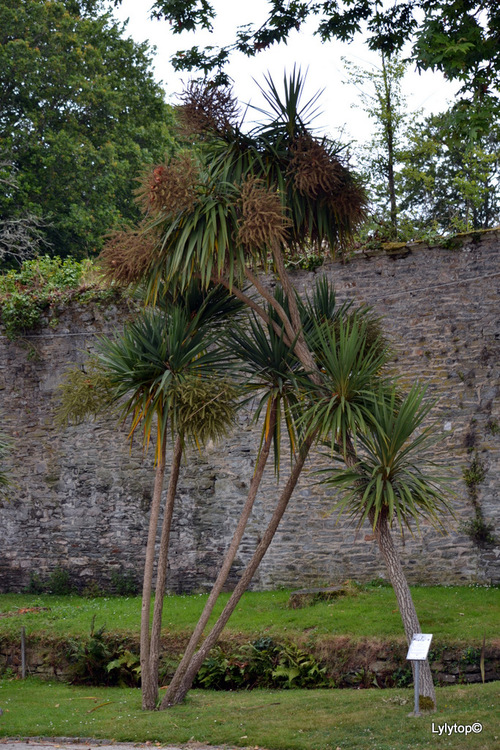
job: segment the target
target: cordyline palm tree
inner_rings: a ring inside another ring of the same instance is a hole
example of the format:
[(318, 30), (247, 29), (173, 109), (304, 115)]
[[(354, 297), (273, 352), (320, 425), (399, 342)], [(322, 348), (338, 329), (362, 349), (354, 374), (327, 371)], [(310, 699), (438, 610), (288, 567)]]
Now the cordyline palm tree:
[[(271, 324), (265, 326), (254, 316), (246, 327), (234, 324), (230, 326), (224, 340), (224, 345), (238, 361), (239, 375), (244, 378), (243, 389), (247, 394), (246, 403), (259, 397), (254, 416), (255, 421), (262, 417), (262, 432), (258, 457), (246, 501), (229, 547), (205, 606), (174, 676), (167, 689), (162, 705), (170, 705), (176, 702), (178, 692), (210, 616), (227, 579), (252, 510), (272, 446), (274, 446), (274, 456), (275, 472), (279, 473), (282, 423), (286, 425), (292, 455), (295, 451), (297, 442), (295, 422), (298, 403), (295, 375), (300, 366), (290, 347), (284, 343), (283, 334), (279, 335)], [(267, 312), (270, 318), (276, 317), (271, 307)]]
[[(339, 514), (346, 512), (356, 521), (358, 530), (367, 519), (372, 526), (397, 599), (408, 643), (421, 628), (403, 568), (391, 534), (391, 527), (395, 526), (402, 534), (405, 528), (413, 534), (413, 525), (419, 530), (419, 520), (424, 519), (440, 530), (445, 531), (439, 514), (452, 512), (443, 494), (443, 484), (447, 482), (443, 471), (429, 471), (436, 466), (421, 454), (434, 442), (431, 427), (418, 431), (433, 404), (423, 402), (425, 389), (416, 384), (403, 399), (394, 388), (379, 394), (372, 404), (372, 418), (357, 438), (360, 449), (354, 461), (343, 468), (329, 468), (322, 471), (322, 482), (341, 490), (342, 498), (335, 506)], [(435, 707), (435, 692), (429, 664), (425, 660), (420, 671), (420, 694), (431, 700)], [(346, 454), (343, 446), (337, 444), (337, 458), (346, 465)], [(311, 418), (313, 422), (318, 415), (313, 414)]]
[[(307, 119), (315, 98), (302, 108), (299, 103), (305, 81), (296, 70), (286, 79), (283, 98), (269, 78), (266, 97), (270, 110), (264, 122), (245, 134), (232, 118), (234, 107), (228, 107), (228, 96), (204, 95), (208, 88), (194, 85), (186, 92), (182, 109), (184, 124), (201, 134), (196, 157), (180, 157), (155, 169), (143, 185), (142, 198), (147, 215), (141, 234), (155, 237), (149, 248), (145, 246), (139, 260), (125, 258), (125, 267), (144, 279), (149, 300), (154, 300), (165, 281), (185, 286), (194, 275), (206, 286), (213, 281), (223, 284), (278, 333), (291, 348), (306, 372), (312, 404), (311, 423), (306, 416), (303, 426), (305, 436), (289, 479), (279, 501), (270, 528), (286, 507), (288, 490), (295, 471), (299, 474), (308, 451), (317, 433), (328, 430), (332, 441), (340, 444), (345, 462), (354, 467), (359, 434), (370, 429), (370, 407), (375, 402), (373, 380), (359, 378), (363, 408), (347, 403), (344, 393), (358, 372), (338, 361), (335, 353), (346, 346), (345, 357), (354, 356), (357, 348), (366, 349), (367, 331), (355, 333), (353, 328), (328, 325), (324, 329), (303, 325), (301, 308), (285, 268), (286, 253), (297, 249), (315, 247), (319, 253), (331, 252), (342, 247), (365, 214), (365, 194), (357, 181), (339, 159), (339, 149), (326, 140), (313, 137)], [(263, 270), (274, 270), (281, 283), (288, 305), (273, 296), (257, 274)], [(192, 661), (184, 680), (184, 687), (209, 646), (210, 636)], [(275, 315), (242, 287), (250, 281)], [(246, 579), (251, 563), (234, 592), (235, 597)], [(338, 388), (330, 388), (332, 373), (338, 380)], [(255, 558), (267, 547), (263, 537)]]
[[(330, 412), (338, 425), (341, 432), (355, 431), (361, 414), (369, 414), (374, 384), (387, 358), (386, 351), (377, 339), (369, 343), (366, 334), (369, 327), (366, 313), (351, 316), (344, 305), (334, 312), (335, 298), (330, 290), (321, 281), (316, 287), (312, 303), (301, 304), (305, 329), (311, 328), (313, 320), (326, 316), (324, 336), (332, 335), (331, 347), (338, 349), (338, 359), (343, 360), (349, 358), (351, 377), (341, 369), (322, 364), (323, 376), (326, 372), (329, 378), (327, 388), (338, 395), (331, 405)], [(308, 397), (311, 385), (303, 368), (297, 368), (298, 362), (291, 352), (291, 348), (287, 347), (280, 352), (279, 359), (289, 367), (295, 361), (294, 372), (288, 382), (294, 389), (290, 412), (293, 423), (292, 437), (298, 442), (289, 478), (285, 484), (271, 519), (252, 558), (247, 566), (222, 613), (197, 653), (190, 651), (190, 661), (184, 655), (182, 667), (175, 675), (162, 702), (162, 708), (181, 702), (190, 688), (196, 674), (207, 655), (216, 642), (229, 618), (251, 580), (272, 540), (299, 478), (308, 453), (319, 431), (317, 427), (298, 415)], [(233, 345), (239, 355), (248, 359), (251, 368), (270, 362), (277, 351), (272, 346), (274, 329), (271, 324), (268, 329), (269, 340), (266, 344), (262, 337), (265, 331), (254, 321), (258, 334), (252, 339), (247, 335), (232, 337)], [(286, 382), (282, 367), (272, 369), (273, 376), (279, 375), (279, 383)], [(350, 337), (336, 336), (337, 327), (343, 330), (345, 326), (349, 327)], [(288, 302), (278, 290), (276, 296), (284, 307), (288, 309)], [(259, 358), (255, 354), (255, 341), (260, 341)], [(260, 358), (260, 351), (266, 354), (265, 363)], [(273, 342), (277, 348), (283, 344), (282, 340)]]
[[(227, 286), (265, 321), (269, 320), (266, 309), (243, 290), (243, 284), (249, 281), (275, 310), (284, 329), (286, 338), (303, 364), (313, 372), (314, 362), (302, 336), (300, 318), (292, 288), (285, 269), (285, 254), (296, 248), (314, 247), (323, 254), (342, 246), (364, 216), (365, 194), (355, 177), (340, 161), (340, 147), (325, 139), (316, 140), (311, 133), (308, 122), (312, 101), (301, 107), (300, 102), (304, 87), (304, 76), (295, 71), (285, 81), (285, 94), (283, 99), (271, 79), (267, 80), (269, 91), (265, 93), (270, 109), (263, 124), (246, 133), (217, 109), (217, 97), (210, 99), (212, 110), (201, 113), (201, 105), (207, 103), (196, 86), (188, 90), (182, 110), (188, 125), (203, 131), (196, 157), (190, 157), (191, 169), (185, 166), (185, 155), (155, 169), (143, 184), (142, 203), (150, 217), (142, 229), (145, 236), (153, 234), (158, 239), (146, 253), (143, 265), (133, 269), (145, 279), (149, 299), (153, 300), (165, 279), (185, 286), (195, 274), (205, 286), (214, 280)], [(271, 268), (277, 272), (290, 305), (289, 315), (260, 281), (255, 272)], [(116, 262), (111, 251), (108, 261), (111, 275)], [(223, 97), (221, 107), (227, 106), (227, 99)]]
[[(223, 290), (214, 289), (204, 294), (191, 285), (184, 296), (180, 295), (165, 311), (146, 310), (115, 339), (101, 339), (99, 346), (99, 363), (106, 373), (113, 401), (123, 400), (122, 420), (132, 419), (130, 437), (141, 426), (143, 430), (143, 444), (148, 446), (156, 422), (156, 473), (150, 516), (144, 573), (141, 622), (141, 681), (144, 709), (155, 709), (158, 696), (158, 669), (161, 623), (167, 568), (169, 537), (180, 466), (186, 440), (199, 445), (223, 436), (234, 419), (236, 391), (221, 376), (221, 350), (215, 347), (216, 339), (220, 334), (214, 327), (214, 322), (235, 310), (234, 300)], [(163, 518), (157, 573), (153, 619), (150, 632), (150, 614), (155, 556), (155, 546), (166, 464), (166, 446), (169, 431), (172, 436), (173, 452)]]
[[(285, 255), (289, 250), (306, 246), (333, 252), (349, 235), (363, 216), (365, 200), (363, 191), (352, 175), (341, 163), (331, 142), (315, 139), (308, 130), (307, 115), (308, 105), (301, 109), (299, 103), (304, 81), (296, 71), (285, 82), (285, 95), (283, 100), (271, 80), (267, 100), (272, 112), (265, 123), (247, 135), (227, 118), (203, 112), (205, 123), (198, 164), (187, 169), (174, 162), (156, 171), (144, 186), (143, 201), (151, 215), (149, 229), (158, 239), (142, 266), (149, 299), (154, 300), (164, 280), (186, 285), (194, 274), (205, 284), (215, 280), (225, 285), (280, 334), (304, 367), (311, 382), (318, 387), (323, 380), (312, 350), (305, 340), (299, 306), (285, 268)], [(265, 550), (285, 508), (314, 437), (311, 433), (305, 439), (269, 529), (270, 536), (263, 539), (255, 558)], [(286, 307), (262, 285), (255, 272), (272, 267), (276, 271), (282, 284), (287, 302)], [(199, 122), (200, 109), (195, 90), (186, 97), (184, 112)], [(242, 290), (245, 281), (250, 281), (276, 314), (271, 316), (264, 306)]]

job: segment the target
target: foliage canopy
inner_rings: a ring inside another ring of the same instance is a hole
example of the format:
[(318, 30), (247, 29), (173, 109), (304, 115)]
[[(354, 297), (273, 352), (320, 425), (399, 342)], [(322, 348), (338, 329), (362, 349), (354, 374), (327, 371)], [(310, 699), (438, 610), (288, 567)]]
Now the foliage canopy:
[[(334, 39), (349, 41), (366, 27), (369, 47), (390, 56), (401, 50), (408, 41), (412, 43), (411, 57), (420, 70), (431, 69), (441, 71), (446, 77), (463, 81), (465, 89), (485, 94), (498, 84), (500, 73), (500, 56), (498, 52), (498, 36), (500, 29), (500, 9), (497, 0), (399, 0), (385, 4), (377, 0), (322, 0), (318, 2), (285, 2), (281, 0), (269, 0), (268, 17), (258, 28), (252, 23), (239, 27), (234, 43), (222, 48), (210, 47), (202, 51), (196, 46), (178, 53), (172, 58), (176, 69), (201, 69), (206, 73), (215, 69), (224, 76), (223, 70), (233, 49), (252, 56), (275, 43), (284, 41), (310, 17), (317, 18), (316, 33), (323, 41)], [(213, 4), (207, 0), (200, 1), (155, 0), (152, 9), (152, 17), (169, 19), (176, 34), (201, 27), (212, 30), (217, 19)]]
[(171, 109), (165, 104), (161, 88), (153, 79), (150, 50), (146, 44), (138, 44), (123, 36), (123, 27), (115, 23), (110, 13), (99, 13), (101, 3), (64, 0), (6, 0), (0, 4), (0, 161), (10, 164), (17, 181), (0, 194), (0, 222), (29, 213), (44, 219), (47, 225), (42, 232), (57, 253), (81, 257), (101, 248), (103, 234), (118, 221), (135, 221), (139, 214), (133, 200), (134, 178), (144, 163), (160, 160), (174, 142), (169, 130), (173, 120)]

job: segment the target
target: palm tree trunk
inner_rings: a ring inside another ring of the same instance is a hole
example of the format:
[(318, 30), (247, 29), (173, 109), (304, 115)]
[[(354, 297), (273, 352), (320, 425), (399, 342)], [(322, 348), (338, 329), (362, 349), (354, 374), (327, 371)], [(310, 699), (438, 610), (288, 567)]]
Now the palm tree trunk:
[[(387, 519), (380, 516), (375, 529), (378, 545), (385, 562), (391, 583), (395, 592), (406, 635), (407, 642), (410, 643), (414, 634), (422, 632), (415, 607), (402, 565), (392, 537)], [(436, 706), (436, 695), (429, 663), (426, 659), (420, 663), (420, 695), (427, 697), (432, 700), (435, 709)], [(414, 662), (411, 667), (414, 673)]]
[(150, 642), (149, 667), (149, 678), (151, 685), (148, 691), (149, 710), (155, 709), (158, 698), (158, 677), (161, 627), (168, 561), (169, 538), (181, 461), (183, 453), (183, 442), (180, 434), (176, 440), (173, 453), (167, 494), (163, 519), (157, 573), (154, 608)]
[(254, 554), (219, 618), (199, 650), (194, 656), (187, 670), (175, 695), (169, 697), (165, 696), (159, 708), (163, 709), (182, 702), (192, 685), (198, 671), (211, 649), (217, 641), (222, 631), (249, 584), (263, 557), (270, 545), (296, 485), (310, 449), (314, 441), (315, 435), (311, 435), (304, 443), (281, 495), (272, 517), (264, 534)]
[(267, 433), (251, 482), (247, 498), (236, 529), (218, 575), (211, 592), (179, 665), (170, 683), (164, 698), (164, 704), (169, 705), (176, 694), (193, 657), (204, 630), (228, 576), (237, 551), (245, 530), (264, 472), (269, 455), (276, 423), (276, 400), (273, 401)]
[(150, 644), (149, 631), (152, 585), (155, 556), (156, 537), (165, 472), (165, 462), (166, 444), (164, 440), (156, 468), (155, 479), (150, 515), (143, 581), (141, 617), (140, 652), (142, 703), (143, 709), (149, 709), (152, 703), (154, 705), (156, 688), (152, 682), (150, 670)]

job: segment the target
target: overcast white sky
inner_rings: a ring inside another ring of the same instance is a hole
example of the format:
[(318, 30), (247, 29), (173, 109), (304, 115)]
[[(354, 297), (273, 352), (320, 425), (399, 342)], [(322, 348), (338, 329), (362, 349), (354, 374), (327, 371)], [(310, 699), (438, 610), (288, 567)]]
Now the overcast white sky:
[[(282, 44), (261, 52), (252, 59), (240, 54), (234, 56), (227, 71), (234, 80), (234, 91), (241, 102), (262, 105), (256, 81), (264, 83), (263, 77), (268, 71), (275, 82), (282, 81), (284, 70), (291, 71), (295, 63), (308, 71), (308, 95), (312, 96), (318, 89), (325, 89), (320, 104), (321, 114), (315, 123), (318, 130), (335, 138), (344, 130), (343, 140), (368, 141), (373, 126), (361, 109), (352, 107), (359, 101), (356, 87), (341, 83), (348, 78), (341, 59), (345, 57), (363, 68), (378, 63), (377, 55), (369, 51), (361, 38), (348, 45), (335, 41), (323, 43), (311, 33), (316, 23), (314, 17), (298, 31), (292, 34), (287, 45)], [(249, 2), (238, 0), (215, 0), (214, 5), (217, 11), (214, 35), (205, 31), (187, 32), (181, 35), (172, 35), (168, 21), (149, 21), (149, 10), (153, 0), (123, 0), (122, 6), (115, 11), (115, 16), (122, 21), (130, 19), (127, 29), (129, 35), (139, 42), (146, 41), (156, 46), (155, 63), (156, 79), (162, 82), (169, 100), (174, 101), (176, 93), (182, 90), (182, 80), (187, 81), (190, 74), (174, 72), (169, 60), (175, 51), (197, 45), (201, 47), (211, 44), (215, 46), (233, 41), (236, 27), (251, 22), (257, 24), (265, 21), (268, 5), (266, 0), (253, 0)], [(422, 108), (430, 113), (445, 109), (455, 89), (438, 74), (428, 73), (420, 75), (410, 69), (405, 79), (404, 91), (408, 99), (408, 110), (412, 111)]]

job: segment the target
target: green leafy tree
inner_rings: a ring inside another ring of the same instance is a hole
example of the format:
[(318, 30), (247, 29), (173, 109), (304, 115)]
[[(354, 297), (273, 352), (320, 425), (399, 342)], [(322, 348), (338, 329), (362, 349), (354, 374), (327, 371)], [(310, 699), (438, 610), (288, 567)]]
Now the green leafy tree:
[(407, 145), (400, 155), (400, 169), (398, 175), (398, 190), (401, 207), (406, 219), (418, 228), (434, 225), (439, 231), (489, 228), (496, 225), (500, 219), (500, 188), (499, 184), (500, 148), (499, 107), (484, 102), (477, 108), (474, 103), (457, 105), (446, 112), (430, 116), (412, 126), (407, 133)]
[(397, 185), (397, 169), (404, 138), (404, 128), (408, 120), (405, 103), (405, 98), (402, 93), (402, 80), (407, 66), (398, 58), (389, 59), (382, 53), (380, 68), (364, 69), (346, 60), (344, 64), (348, 73), (348, 78), (344, 83), (356, 85), (360, 92), (359, 96), (363, 109), (374, 122), (375, 126), (371, 140), (359, 150), (360, 166), (366, 175), (373, 207), (378, 215), (378, 221), (384, 221), (384, 214), (389, 213), (389, 225), (396, 236), (400, 206)]
[(376, 126), (372, 139), (356, 149), (357, 164), (365, 176), (374, 213), (364, 230), (386, 239), (406, 240), (426, 237), (429, 233), (461, 231), (491, 227), (498, 223), (500, 212), (499, 171), (499, 105), (493, 99), (476, 97), (469, 101), (461, 100), (447, 111), (423, 118), (421, 113), (407, 113), (401, 87), (406, 65), (398, 58), (388, 61), (383, 57), (380, 69), (366, 70), (350, 63), (346, 64), (349, 75), (347, 83), (359, 86), (361, 104)]
[[(224, 69), (234, 49), (252, 56), (278, 42), (286, 41), (292, 32), (300, 29), (305, 20), (311, 17), (317, 17), (316, 33), (323, 42), (334, 39), (349, 41), (359, 33), (365, 34), (369, 47), (382, 53), (388, 57), (401, 50), (408, 41), (412, 46), (411, 58), (420, 69), (438, 70), (451, 79), (456, 79), (464, 83), (463, 91), (486, 95), (498, 86), (500, 71), (500, 56), (498, 50), (498, 35), (500, 31), (500, 11), (497, 0), (397, 0), (393, 3), (384, 4), (376, 0), (321, 0), (317, 2), (285, 2), (281, 0), (269, 0), (268, 18), (259, 28), (250, 23), (239, 28), (234, 42), (226, 47), (201, 49), (196, 47), (178, 52), (172, 60), (177, 69), (216, 71), (225, 79)], [(169, 20), (175, 33), (193, 30), (200, 27), (212, 30), (218, 19), (212, 4), (208, 0), (180, 2), (176, 0), (155, 0), (152, 9), (153, 17)]]
[(31, 236), (38, 229), (57, 254), (83, 256), (101, 249), (104, 234), (119, 221), (137, 221), (139, 213), (133, 199), (134, 180), (143, 164), (159, 161), (172, 145), (172, 112), (165, 103), (161, 88), (153, 80), (150, 52), (146, 44), (138, 44), (123, 36), (124, 29), (113, 21), (111, 14), (101, 12), (101, 3), (70, 0), (5, 0), (0, 7), (0, 161), (10, 164), (17, 181), (0, 192), (0, 230), (7, 225), (13, 230), (23, 218), (31, 217)]

